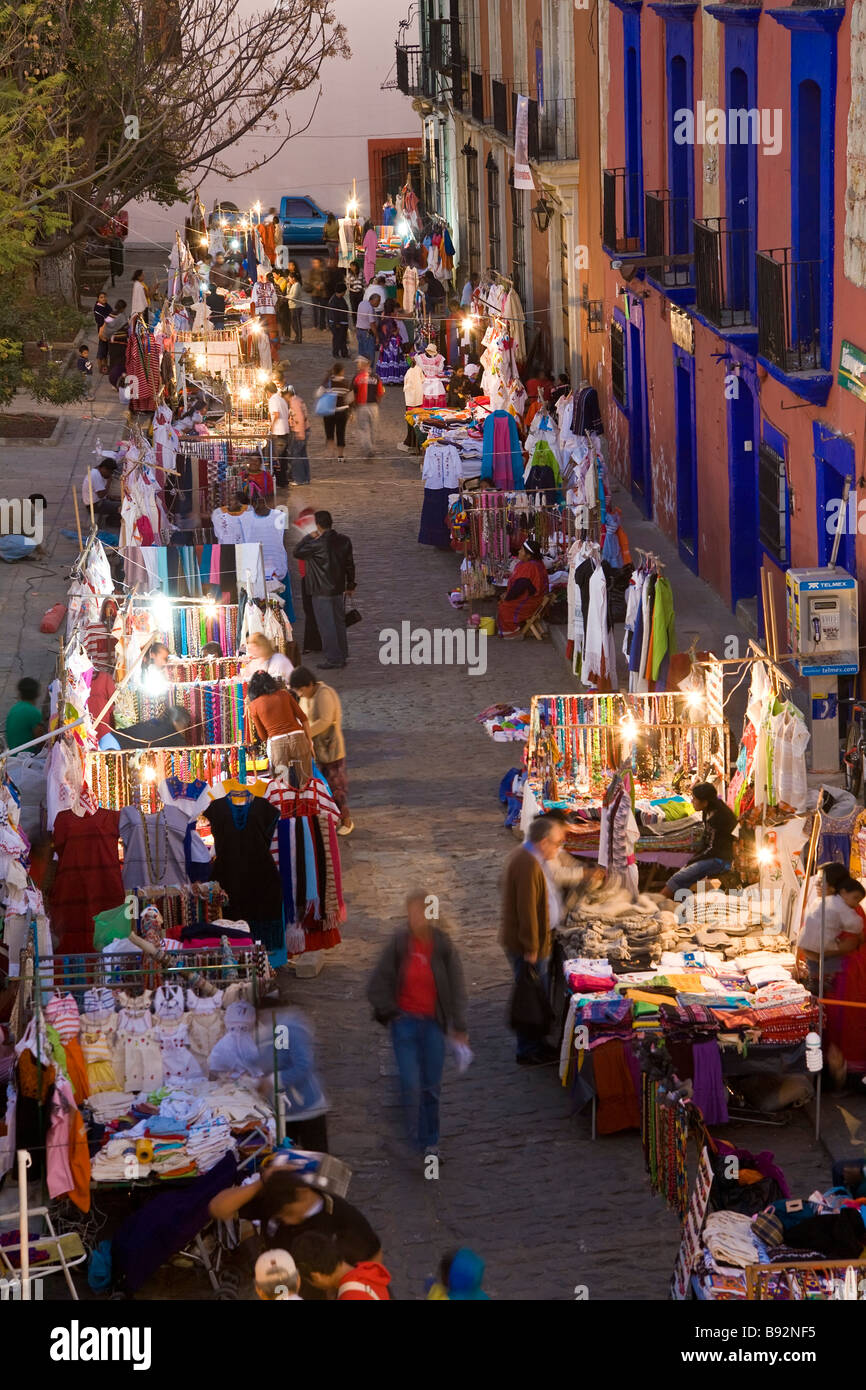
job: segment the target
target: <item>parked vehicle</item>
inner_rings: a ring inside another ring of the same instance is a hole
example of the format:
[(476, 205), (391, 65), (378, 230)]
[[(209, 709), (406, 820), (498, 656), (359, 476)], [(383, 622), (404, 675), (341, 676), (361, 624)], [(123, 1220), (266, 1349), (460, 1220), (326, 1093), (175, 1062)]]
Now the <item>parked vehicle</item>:
[(282, 226), (284, 245), (302, 244), (324, 244), (324, 229), (327, 213), (321, 209), (312, 197), (306, 196), (283, 196), (280, 206), (280, 219)]

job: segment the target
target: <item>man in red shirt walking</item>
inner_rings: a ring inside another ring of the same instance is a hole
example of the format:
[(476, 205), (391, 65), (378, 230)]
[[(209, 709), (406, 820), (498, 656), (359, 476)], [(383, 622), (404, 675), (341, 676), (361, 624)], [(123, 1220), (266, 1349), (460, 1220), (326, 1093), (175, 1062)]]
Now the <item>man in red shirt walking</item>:
[(448, 932), (432, 914), (437, 900), (418, 892), (407, 900), (407, 925), (399, 928), (383, 951), (369, 981), (367, 993), (377, 1021), (390, 1026), (408, 1132), (413, 1149), (427, 1156), (439, 1156), (439, 1103), (447, 1034), (460, 1044), (467, 1045), (465, 984), (460, 959)]
[(373, 370), (369, 359), (362, 356), (357, 359), (357, 371), (352, 384), (359, 451), (365, 452), (368, 458), (374, 458), (379, 409), (378, 403), (385, 395), (385, 387)]

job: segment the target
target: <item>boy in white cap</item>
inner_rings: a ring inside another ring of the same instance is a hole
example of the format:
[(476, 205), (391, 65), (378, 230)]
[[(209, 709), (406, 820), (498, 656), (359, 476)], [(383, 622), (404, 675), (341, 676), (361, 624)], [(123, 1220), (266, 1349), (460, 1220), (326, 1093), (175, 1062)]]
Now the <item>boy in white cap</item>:
[(296, 1265), (292, 1257), (286, 1250), (272, 1249), (261, 1255), (256, 1261), (254, 1278), (257, 1295), (264, 1301), (302, 1301), (299, 1294), (300, 1278)]

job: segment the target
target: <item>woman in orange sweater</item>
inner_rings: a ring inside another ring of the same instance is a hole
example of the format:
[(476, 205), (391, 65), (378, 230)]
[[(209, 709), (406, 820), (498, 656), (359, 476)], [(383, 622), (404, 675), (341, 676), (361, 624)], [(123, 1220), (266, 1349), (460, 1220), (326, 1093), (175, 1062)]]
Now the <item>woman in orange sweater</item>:
[(308, 719), (295, 696), (266, 672), (256, 672), (250, 680), (247, 691), (250, 718), (256, 735), (267, 742), (268, 754), (273, 772), (276, 776), (293, 768), (302, 787), (312, 776), (313, 751)]

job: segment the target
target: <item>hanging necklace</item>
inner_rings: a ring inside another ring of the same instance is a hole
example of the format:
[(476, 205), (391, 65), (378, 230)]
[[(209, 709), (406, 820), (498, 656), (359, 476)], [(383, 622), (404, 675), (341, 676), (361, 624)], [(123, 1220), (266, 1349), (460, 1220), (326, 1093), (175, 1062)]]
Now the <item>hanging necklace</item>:
[[(156, 817), (155, 838), (155, 846), (156, 866), (152, 857), (149, 833), (145, 815), (139, 806), (139, 813), (141, 818), (146, 861), (147, 863), (150, 885), (157, 885), (163, 877), (166, 865), (168, 846), (168, 839), (164, 811)], [(160, 867), (158, 860), (159, 844), (159, 824), (162, 820), (165, 855), (165, 860)]]

